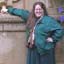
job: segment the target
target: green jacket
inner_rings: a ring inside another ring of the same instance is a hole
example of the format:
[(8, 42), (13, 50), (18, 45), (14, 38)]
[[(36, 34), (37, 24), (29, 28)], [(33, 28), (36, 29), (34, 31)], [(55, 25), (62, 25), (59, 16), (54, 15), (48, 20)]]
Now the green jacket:
[[(49, 16), (44, 16), (39, 22), (36, 26), (35, 29), (35, 42), (36, 50), (41, 54), (43, 54), (49, 50), (53, 48), (54, 48), (55, 45), (60, 39), (63, 34), (63, 30), (59, 23), (53, 18)], [(22, 9), (18, 9), (10, 7), (9, 6), (8, 11), (9, 13), (15, 15), (19, 16), (25, 20), (25, 22), (26, 22), (28, 18), (30, 13), (27, 11)], [(47, 42), (46, 40), (48, 36), (49, 38), (49, 36), (53, 38), (53, 42)], [(29, 31), (27, 28), (27, 35), (29, 35)]]

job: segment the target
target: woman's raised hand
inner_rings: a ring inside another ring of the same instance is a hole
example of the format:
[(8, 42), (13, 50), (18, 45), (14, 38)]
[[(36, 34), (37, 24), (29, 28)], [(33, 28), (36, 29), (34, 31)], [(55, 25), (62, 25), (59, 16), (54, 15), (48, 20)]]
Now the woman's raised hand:
[(1, 13), (7, 13), (8, 9), (7, 10), (6, 6), (2, 6)]

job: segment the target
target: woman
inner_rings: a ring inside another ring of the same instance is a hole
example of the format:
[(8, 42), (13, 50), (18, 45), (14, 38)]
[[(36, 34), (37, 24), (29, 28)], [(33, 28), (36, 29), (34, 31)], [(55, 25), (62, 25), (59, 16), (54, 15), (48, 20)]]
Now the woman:
[[(49, 16), (48, 16), (45, 5), (41, 2), (36, 2), (33, 6), (33, 8), (31, 12), (29, 12), (23, 9), (19, 9), (11, 7), (8, 7), (7, 10), (10, 14), (16, 15), (21, 17), (21, 18), (25, 20), (27, 27), (26, 34), (27, 32), (27, 43), (28, 41), (27, 45), (28, 51), (27, 60), (27, 64), (55, 64), (55, 47), (57, 42), (58, 42), (62, 35), (62, 28), (58, 22), (53, 18)], [(6, 12), (3, 10), (1, 10), (1, 12)]]

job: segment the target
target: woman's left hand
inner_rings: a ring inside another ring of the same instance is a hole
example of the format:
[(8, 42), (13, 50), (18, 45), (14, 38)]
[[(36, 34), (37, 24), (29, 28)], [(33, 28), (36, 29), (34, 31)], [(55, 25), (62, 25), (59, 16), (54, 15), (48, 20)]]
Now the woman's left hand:
[(53, 39), (50, 37), (49, 37), (45, 40), (48, 42), (53, 42)]
[(8, 9), (7, 10), (6, 6), (2, 6), (1, 13), (7, 13)]

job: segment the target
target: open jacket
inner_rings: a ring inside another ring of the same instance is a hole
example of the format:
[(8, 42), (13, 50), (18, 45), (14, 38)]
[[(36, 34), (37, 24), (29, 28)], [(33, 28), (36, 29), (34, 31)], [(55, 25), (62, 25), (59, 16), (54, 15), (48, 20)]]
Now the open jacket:
[[(49, 16), (44, 16), (39, 22), (36, 26), (35, 29), (35, 43), (36, 49), (40, 54), (44, 54), (45, 53), (49, 50), (53, 48), (54, 48), (55, 45), (60, 39), (63, 34), (63, 30), (59, 23), (53, 18)], [(10, 7), (9, 6), (8, 11), (9, 13), (15, 15), (20, 16), (23, 20), (24, 18), (25, 23), (26, 22), (28, 18), (30, 13), (27, 11), (22, 9), (18, 9)], [(53, 42), (47, 42), (46, 39), (50, 36), (53, 40)], [(27, 31), (27, 35), (29, 35), (29, 30), (27, 29), (26, 33)]]

